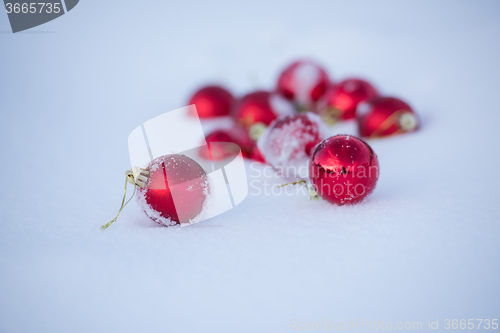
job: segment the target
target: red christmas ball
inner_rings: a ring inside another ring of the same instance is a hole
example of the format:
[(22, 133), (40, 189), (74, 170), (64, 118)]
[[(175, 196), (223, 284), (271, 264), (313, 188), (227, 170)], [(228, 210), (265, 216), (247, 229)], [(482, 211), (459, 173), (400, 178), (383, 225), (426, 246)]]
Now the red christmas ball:
[(281, 74), (278, 79), (277, 90), (282, 96), (294, 102), (297, 108), (301, 111), (311, 110), (315, 102), (317, 102), (325, 93), (329, 84), (329, 80), (327, 72), (322, 67), (311, 61), (296, 61), (287, 67)]
[(319, 109), (323, 119), (328, 123), (332, 123), (341, 120), (345, 120), (355, 118), (356, 106), (361, 102), (376, 96), (378, 94), (375, 88), (369, 83), (363, 80), (357, 79), (347, 79), (331, 87), (322, 99), (320, 103)]
[(236, 143), (241, 149), (243, 157), (248, 157), (250, 158), (255, 145), (255, 142), (250, 136), (248, 129), (240, 125), (236, 124), (228, 131), (233, 139), (232, 142)]
[(223, 87), (214, 85), (212, 86), (207, 86), (200, 89), (193, 94), (189, 101), (189, 105), (195, 104), (200, 118), (210, 118), (230, 115), (234, 103), (234, 99), (231, 93)]
[(294, 113), (293, 106), (276, 94), (266, 91), (256, 91), (243, 96), (240, 100), (237, 107), (235, 116), (238, 123), (248, 128), (254, 125), (259, 124), (266, 126), (281, 115), (292, 114)]
[(346, 135), (337, 135), (324, 140), (314, 148), (309, 165), (309, 176), (313, 189), (323, 198), (332, 203), (342, 205), (360, 202), (374, 190), (379, 174), (379, 165), (377, 156), (369, 145), (362, 140), (352, 136)]
[(168, 226), (191, 221), (195, 221), (201, 214), (209, 193), (209, 184), (206, 173), (199, 164), (187, 156), (175, 154), (161, 156), (155, 159), (149, 164), (147, 168), (150, 173), (148, 182), (144, 188), (138, 188), (137, 199), (138, 204), (151, 219), (163, 225)]
[(219, 161), (234, 155), (234, 150), (228, 151), (226, 146), (222, 145), (210, 144), (213, 143), (230, 143), (234, 141), (233, 139), (227, 131), (222, 129), (218, 129), (206, 136), (206, 141), (208, 145), (208, 149), (204, 146), (200, 147), (199, 151), (199, 155), (205, 159), (210, 160), (210, 154), (213, 161)]
[(260, 150), (257, 145), (254, 145), (250, 155), (249, 157), (253, 160), (257, 162), (264, 163), (266, 163), (265, 159), (262, 154)]
[(310, 158), (312, 149), (320, 142), (330, 135), (329, 130), (318, 115), (310, 112), (282, 117), (274, 121), (270, 125), (258, 140), (257, 144), (265, 160), (277, 170), (282, 172), (283, 176), (290, 179), (300, 178), (305, 179), (308, 174), (308, 162)]
[(410, 106), (406, 103), (399, 99), (391, 97), (375, 97), (367, 101), (360, 103), (357, 109), (357, 116), (358, 128), (360, 136), (369, 138), (382, 137), (416, 130), (420, 124), (417, 116)]
[(209, 150), (204, 147), (200, 147), (199, 152), (200, 156), (206, 159), (210, 159), (210, 153), (213, 161), (218, 161), (234, 156), (239, 150), (234, 146), (210, 144), (211, 143), (234, 143), (239, 146), (244, 157), (250, 157), (254, 146), (254, 142), (250, 137), (247, 130), (240, 126), (236, 125), (229, 129), (218, 129), (207, 135), (205, 139), (209, 147)]

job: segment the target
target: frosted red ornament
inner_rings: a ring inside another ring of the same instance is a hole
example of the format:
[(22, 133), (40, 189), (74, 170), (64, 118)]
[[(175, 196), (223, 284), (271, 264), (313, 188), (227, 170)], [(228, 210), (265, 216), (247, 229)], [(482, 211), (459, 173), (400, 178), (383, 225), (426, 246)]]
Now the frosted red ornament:
[(346, 79), (331, 87), (319, 103), (320, 114), (326, 123), (331, 124), (337, 121), (351, 119), (355, 118), (357, 105), (361, 102), (376, 96), (378, 94), (376, 89), (369, 83), (363, 80), (357, 79)]
[(312, 187), (320, 197), (332, 203), (341, 205), (357, 203), (361, 201), (373, 191), (377, 182), (379, 174), (379, 165), (377, 156), (369, 145), (361, 139), (348, 135), (336, 135), (325, 140), (316, 146), (312, 154), (309, 165), (309, 176)]
[(318, 115), (310, 112), (290, 116), (286, 116), (273, 121), (256, 143), (257, 144), (266, 162), (282, 173), (285, 178), (293, 179), (298, 178), (306, 179), (308, 175), (308, 163), (313, 147), (330, 135), (329, 130)]
[(151, 219), (163, 225), (168, 226), (188, 222), (196, 222), (196, 219), (202, 214), (204, 206), (210, 191), (208, 179), (206, 174), (202, 167), (196, 162), (187, 156), (175, 154), (161, 156), (155, 159), (148, 165), (149, 179), (144, 188), (137, 187), (137, 202), (146, 214)]
[(290, 100), (293, 101), (296, 107), (300, 111), (309, 111), (314, 107), (314, 103), (318, 101), (325, 93), (329, 84), (329, 80), (327, 72), (319, 65), (311, 61), (296, 61), (287, 67), (281, 74), (278, 79), (277, 90), (281, 95)]
[(200, 89), (193, 94), (189, 101), (189, 105), (194, 104), (196, 105), (196, 109), (200, 118), (209, 118), (225, 116), (230, 116), (234, 103), (234, 97), (228, 90), (220, 86), (213, 85), (211, 86), (207, 86)]
[(236, 109), (235, 117), (239, 124), (249, 128), (255, 125), (261, 124), (265, 126), (269, 125), (274, 120), (280, 116), (284, 115), (293, 114), (294, 110), (292, 105), (278, 95), (267, 91), (256, 91), (243, 96), (240, 100)]
[(367, 101), (359, 104), (357, 110), (357, 118), (358, 128), (360, 136), (370, 138), (381, 137), (413, 131), (419, 128), (419, 121), (417, 116), (411, 107), (406, 103), (399, 99), (391, 97), (375, 97)]

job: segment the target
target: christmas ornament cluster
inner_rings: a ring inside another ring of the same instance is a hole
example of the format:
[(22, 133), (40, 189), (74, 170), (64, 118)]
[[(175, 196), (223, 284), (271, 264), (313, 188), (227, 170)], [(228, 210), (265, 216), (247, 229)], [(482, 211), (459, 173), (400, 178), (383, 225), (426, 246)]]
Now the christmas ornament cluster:
[[(214, 129), (206, 138), (206, 142), (233, 142), (241, 147), (244, 157), (267, 164), (280, 171), (284, 178), (297, 181), (289, 184), (305, 184), (314, 197), (320, 197), (332, 203), (341, 205), (359, 202), (372, 192), (378, 179), (378, 158), (372, 149), (363, 139), (380, 138), (415, 131), (419, 125), (418, 117), (412, 108), (401, 99), (381, 95), (373, 84), (360, 78), (349, 78), (339, 81), (333, 80), (325, 68), (312, 61), (301, 60), (292, 63), (282, 71), (273, 90), (256, 90), (237, 98), (225, 87), (218, 85), (205, 86), (196, 91), (189, 100), (189, 104), (194, 104), (202, 121), (216, 123), (217, 119), (229, 119), (230, 126), (225, 125)], [(359, 138), (351, 135), (330, 135), (335, 124), (344, 121), (356, 121)], [(212, 151), (212, 159), (224, 158), (224, 151)]]
[[(285, 178), (293, 182), (284, 185), (305, 185), (311, 198), (321, 198), (333, 204), (341, 205), (358, 203), (374, 191), (379, 175), (379, 164), (377, 155), (363, 139), (380, 138), (417, 130), (419, 126), (418, 118), (413, 109), (401, 99), (381, 95), (372, 83), (358, 78), (348, 78), (341, 81), (334, 81), (324, 68), (312, 61), (301, 60), (291, 63), (279, 75), (275, 89), (253, 91), (237, 98), (226, 88), (219, 85), (209, 85), (196, 90), (187, 104), (195, 105), (200, 121), (213, 130), (206, 136), (207, 146), (201, 147), (198, 153), (199, 157), (206, 160), (221, 161), (235, 154), (219, 143), (233, 143), (239, 146), (244, 157), (273, 167)], [(165, 226), (197, 222), (210, 198), (210, 184), (204, 169), (194, 160), (184, 155), (172, 154), (158, 157), (144, 169), (134, 167), (126, 173), (128, 182), (133, 184), (138, 193), (137, 203), (151, 219)], [(351, 135), (332, 135), (332, 126), (341, 121), (356, 121), (359, 138)], [(125, 204), (125, 195), (116, 218), (101, 228), (105, 229), (114, 222)]]

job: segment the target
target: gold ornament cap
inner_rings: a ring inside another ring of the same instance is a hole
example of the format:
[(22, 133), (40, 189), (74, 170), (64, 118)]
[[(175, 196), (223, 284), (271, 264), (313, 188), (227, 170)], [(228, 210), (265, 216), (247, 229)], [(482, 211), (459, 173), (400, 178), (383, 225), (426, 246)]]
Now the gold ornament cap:
[(132, 184), (141, 188), (144, 188), (149, 179), (149, 171), (146, 169), (141, 168), (137, 167), (131, 167), (133, 168), (129, 170), (125, 172), (125, 173), (127, 177), (127, 181)]
[(255, 141), (259, 139), (259, 137), (263, 134), (267, 127), (264, 123), (258, 122), (256, 123), (250, 127), (249, 132), (250, 137)]
[(417, 128), (418, 124), (418, 120), (416, 116), (411, 112), (405, 111), (407, 112), (402, 112), (399, 118), (399, 127), (404, 131), (411, 131)]

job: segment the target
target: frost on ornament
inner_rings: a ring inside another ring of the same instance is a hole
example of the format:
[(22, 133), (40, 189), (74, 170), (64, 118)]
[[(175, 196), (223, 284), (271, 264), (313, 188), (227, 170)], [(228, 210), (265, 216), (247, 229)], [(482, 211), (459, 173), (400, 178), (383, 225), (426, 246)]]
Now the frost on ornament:
[(277, 90), (281, 95), (295, 103), (296, 108), (300, 111), (311, 111), (311, 109), (315, 107), (315, 103), (323, 96), (326, 91), (329, 84), (329, 79), (327, 73), (322, 67), (311, 61), (297, 61), (288, 66), (281, 74), (278, 80), (277, 86)]
[(310, 112), (283, 117), (276, 120), (270, 125), (259, 139), (257, 145), (261, 152), (266, 162), (273, 166), (284, 177), (288, 179), (294, 179), (299, 178), (304, 179), (308, 179), (308, 162), (312, 151), (315, 146), (330, 135), (329, 130), (322, 121), (319, 116)]
[(146, 214), (151, 219), (163, 225), (168, 226), (183, 223), (193, 223), (200, 219), (203, 214), (210, 191), (210, 186), (206, 173), (202, 167), (192, 159), (184, 155), (173, 154), (158, 157), (151, 162), (148, 166), (150, 177), (144, 188), (139, 188), (137, 195), (137, 202)]

